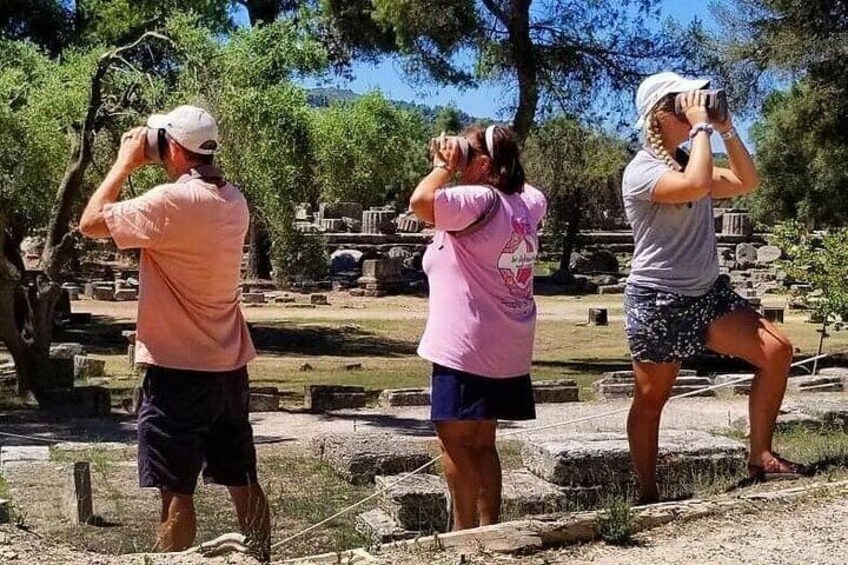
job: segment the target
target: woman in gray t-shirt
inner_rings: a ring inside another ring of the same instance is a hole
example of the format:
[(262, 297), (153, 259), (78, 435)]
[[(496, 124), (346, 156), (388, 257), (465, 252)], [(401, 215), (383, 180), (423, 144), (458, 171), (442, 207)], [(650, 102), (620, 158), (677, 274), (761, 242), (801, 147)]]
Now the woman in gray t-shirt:
[[(649, 503), (659, 500), (656, 473), (660, 416), (683, 362), (708, 349), (747, 360), (759, 370), (751, 388), (749, 474), (758, 481), (777, 475), (789, 477), (805, 473), (805, 468), (782, 458), (772, 451), (772, 437), (794, 350), (787, 338), (731, 289), (728, 278), (719, 274), (712, 201), (746, 194), (754, 189), (759, 181), (753, 161), (729, 119), (720, 123), (710, 123), (704, 91), (710, 81), (685, 79), (671, 72), (648, 77), (637, 90), (636, 102), (646, 134), (645, 146), (625, 169), (622, 186), (625, 209), (634, 232), (635, 248), (632, 270), (625, 296), (626, 326), (636, 379), (636, 393), (627, 424), (632, 457), (640, 483), (642, 502)], [(731, 168), (714, 167), (710, 138), (715, 130), (723, 137)], [(684, 92), (681, 117), (675, 111), (675, 97)], [(678, 146), (690, 139), (690, 153), (683, 152)]]

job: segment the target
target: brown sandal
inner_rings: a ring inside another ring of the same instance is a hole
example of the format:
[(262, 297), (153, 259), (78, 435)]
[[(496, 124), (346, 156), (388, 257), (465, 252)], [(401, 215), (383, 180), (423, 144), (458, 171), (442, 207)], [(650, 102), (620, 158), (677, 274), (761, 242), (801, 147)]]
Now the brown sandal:
[(792, 480), (801, 478), (810, 474), (810, 470), (804, 465), (790, 461), (782, 457), (775, 452), (770, 459), (763, 465), (748, 464), (749, 477), (756, 482), (762, 482), (778, 480)]

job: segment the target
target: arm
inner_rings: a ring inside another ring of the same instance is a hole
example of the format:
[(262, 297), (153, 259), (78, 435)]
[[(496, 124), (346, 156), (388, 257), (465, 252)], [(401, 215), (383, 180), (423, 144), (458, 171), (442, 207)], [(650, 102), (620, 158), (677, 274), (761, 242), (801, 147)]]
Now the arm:
[[(713, 174), (713, 181), (711, 196), (715, 199), (725, 199), (743, 195), (749, 193), (755, 189), (759, 182), (758, 174), (752, 158), (744, 144), (728, 119), (726, 123), (715, 126), (722, 134), (731, 168), (715, 168)], [(723, 137), (732, 130), (732, 135), (728, 140)]]
[[(709, 133), (701, 131), (693, 138), (689, 161), (684, 172), (671, 171), (665, 174), (658, 180), (651, 195), (651, 201), (662, 204), (679, 204), (701, 200), (710, 194), (712, 186), (713, 167), (712, 152)], [(688, 93), (683, 103), (683, 107), (688, 121), (691, 126), (701, 123), (708, 123), (709, 119), (705, 105), (705, 94), (696, 91)]]
[(136, 128), (125, 135), (116, 160), (106, 177), (91, 197), (82, 215), (80, 222), (80, 232), (86, 237), (95, 239), (112, 237), (105, 218), (104, 210), (107, 205), (116, 202), (127, 179), (131, 173), (145, 162), (144, 152), (145, 134), (145, 128)]

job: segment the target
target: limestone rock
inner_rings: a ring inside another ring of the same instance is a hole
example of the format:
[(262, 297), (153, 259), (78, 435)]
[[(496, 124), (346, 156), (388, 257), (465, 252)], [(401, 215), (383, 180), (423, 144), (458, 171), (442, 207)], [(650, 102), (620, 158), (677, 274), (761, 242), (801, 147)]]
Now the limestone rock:
[(533, 386), (534, 398), (536, 403), (558, 403), (579, 402), (579, 390), (575, 381), (568, 379), (563, 380), (543, 381), (534, 382)]
[(408, 389), (388, 389), (383, 391), (380, 396), (379, 401), (380, 405), (388, 407), (411, 406), (429, 406), (431, 402), (430, 388), (410, 388)]
[(386, 544), (391, 542), (418, 538), (422, 532), (414, 532), (403, 529), (392, 516), (380, 509), (374, 509), (357, 516), (355, 522), (355, 529), (365, 538), (376, 544)]
[[(448, 530), (449, 513), (448, 508), (449, 501), (447, 486), (441, 477), (424, 474), (419, 474), (408, 478), (382, 495), (379, 502), (380, 508), (395, 519), (402, 528), (413, 531), (419, 531), (425, 534), (436, 532), (444, 532)], [(376, 488), (383, 489), (397, 482), (403, 475), (374, 477)]]
[[(544, 480), (565, 487), (591, 487), (600, 486), (606, 489), (607, 494), (631, 492), (634, 482), (628, 441), (625, 433), (592, 433), (571, 435), (557, 440), (527, 441), (523, 443), (522, 456), (526, 468)], [(696, 431), (662, 431), (660, 438), (659, 463), (658, 463), (660, 486), (664, 496), (678, 496), (687, 493), (686, 489), (697, 477), (731, 476), (744, 471), (746, 463), (746, 447), (741, 442)]]
[(432, 456), (428, 448), (428, 441), (402, 439), (385, 434), (334, 434), (313, 438), (311, 445), (313, 454), (334, 469), (339, 475), (352, 484), (370, 484), (377, 475), (395, 475), (412, 471), (429, 461)]
[(56, 359), (73, 359), (78, 356), (85, 356), (86, 354), (84, 346), (78, 343), (61, 343), (50, 346), (50, 357)]
[(362, 251), (349, 249), (341, 249), (333, 252), (330, 256), (330, 274), (334, 275), (347, 272), (356, 272), (360, 270), (364, 255)]
[(783, 255), (782, 251), (779, 247), (767, 245), (757, 249), (757, 263), (764, 265), (770, 265), (780, 260)]
[(316, 413), (342, 409), (361, 408), (365, 407), (367, 399), (364, 388), (357, 386), (311, 385), (307, 385), (305, 392), (304, 406), (306, 410)]
[(82, 379), (97, 378), (105, 376), (105, 370), (106, 362), (105, 360), (84, 356), (78, 355), (74, 357), (74, 379), (77, 380)]
[(792, 392), (840, 392), (844, 391), (844, 386), (842, 378), (832, 376), (820, 375), (818, 376), (810, 376), (790, 377), (788, 387)]

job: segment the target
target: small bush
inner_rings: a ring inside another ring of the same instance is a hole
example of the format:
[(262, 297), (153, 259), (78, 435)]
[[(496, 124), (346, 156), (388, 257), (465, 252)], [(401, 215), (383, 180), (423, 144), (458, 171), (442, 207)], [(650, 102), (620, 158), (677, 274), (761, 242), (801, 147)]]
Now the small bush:
[(634, 533), (633, 526), (633, 517), (630, 504), (626, 501), (622, 499), (613, 499), (607, 505), (603, 513), (601, 513), (598, 519), (598, 527), (601, 538), (608, 543), (614, 545), (629, 545), (633, 542), (632, 537)]

